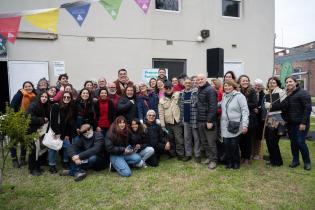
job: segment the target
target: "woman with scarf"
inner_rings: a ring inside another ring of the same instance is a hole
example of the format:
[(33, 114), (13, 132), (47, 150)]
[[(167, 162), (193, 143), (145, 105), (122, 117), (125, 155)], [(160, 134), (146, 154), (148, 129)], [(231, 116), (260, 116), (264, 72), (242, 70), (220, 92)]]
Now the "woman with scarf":
[[(11, 107), (15, 110), (13, 111), (17, 112), (21, 109), (24, 111), (28, 110), (30, 103), (35, 99), (36, 95), (35, 88), (34, 90), (34, 85), (29, 81), (25, 81), (23, 84), (22, 89), (18, 90), (16, 94), (14, 96), (11, 102)], [(26, 159), (25, 161), (26, 153), (26, 148), (22, 145), (21, 144), (20, 155), (20, 160), (18, 161), (17, 155), (17, 151), (16, 147), (9, 148), (11, 149), (10, 150), (13, 166), (14, 168), (18, 168), (22, 165), (26, 165)]]

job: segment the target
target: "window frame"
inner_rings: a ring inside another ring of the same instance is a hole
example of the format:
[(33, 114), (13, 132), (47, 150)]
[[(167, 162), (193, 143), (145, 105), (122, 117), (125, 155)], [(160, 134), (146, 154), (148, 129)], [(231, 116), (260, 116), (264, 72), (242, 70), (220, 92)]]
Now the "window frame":
[(232, 1), (239, 2), (239, 17), (229, 16), (225, 16), (223, 13), (223, 1), (225, 0), (221, 0), (221, 17), (229, 19), (242, 19), (243, 13), (242, 15), (243, 11), (243, 0), (230, 0)]
[(178, 11), (171, 10), (157, 9), (156, 6), (156, 0), (154, 0), (155, 7), (155, 11), (161, 12), (174, 13), (180, 13), (182, 9), (182, 0), (177, 0), (178, 2)]

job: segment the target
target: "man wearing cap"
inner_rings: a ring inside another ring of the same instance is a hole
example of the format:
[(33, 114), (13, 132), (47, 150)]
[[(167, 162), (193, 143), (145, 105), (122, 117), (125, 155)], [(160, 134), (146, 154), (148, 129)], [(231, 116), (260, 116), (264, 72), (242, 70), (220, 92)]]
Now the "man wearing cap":
[(185, 153), (184, 148), (184, 142), (182, 134), (182, 128), (180, 125), (180, 117), (179, 96), (180, 92), (173, 92), (172, 84), (170, 81), (166, 81), (164, 87), (165, 85), (165, 97), (161, 98), (160, 97), (158, 108), (159, 112), (159, 116), (162, 128), (165, 128), (168, 132), (168, 136), (169, 140), (171, 143), (171, 154), (175, 155), (175, 149), (178, 159), (181, 160), (183, 159)]
[(103, 135), (99, 132), (94, 132), (93, 127), (89, 124), (82, 124), (79, 131), (80, 134), (79, 139), (72, 144), (68, 149), (68, 154), (72, 161), (70, 165), (70, 170), (63, 170), (61, 175), (65, 175), (75, 176), (74, 181), (80, 181), (84, 179), (87, 175), (85, 170), (89, 169), (100, 170), (106, 167), (108, 163), (108, 157), (106, 160), (105, 152), (104, 139)]
[(202, 147), (205, 151), (207, 159), (203, 163), (208, 165), (208, 169), (215, 169), (217, 165), (217, 147), (216, 143), (217, 135), (216, 128), (217, 106), (217, 94), (215, 89), (208, 83), (204, 74), (198, 74), (196, 82), (197, 82), (199, 88), (198, 91), (198, 104), (197, 102), (198, 111), (197, 118), (199, 135)]

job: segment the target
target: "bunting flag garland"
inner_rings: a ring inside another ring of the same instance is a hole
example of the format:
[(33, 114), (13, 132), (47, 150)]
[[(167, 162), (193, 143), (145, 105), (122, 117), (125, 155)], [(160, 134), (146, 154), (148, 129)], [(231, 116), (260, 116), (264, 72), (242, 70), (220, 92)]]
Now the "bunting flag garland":
[(135, 0), (136, 2), (139, 6), (144, 12), (146, 15), (147, 13), (148, 12), (151, 0)]
[(16, 38), (20, 23), (21, 17), (20, 15), (19, 17), (1, 18), (0, 21), (0, 34), (10, 42), (13, 43), (15, 43)]
[(87, 15), (91, 4), (90, 3), (79, 1), (81, 2), (77, 2), (69, 4), (65, 4), (60, 7), (63, 8), (64, 8), (70, 13), (80, 26), (82, 25)]
[(26, 20), (28, 21), (35, 26), (55, 33), (57, 32), (57, 23), (59, 16), (59, 8), (55, 8), (46, 12), (37, 14), (31, 15), (26, 16)]
[(100, 2), (102, 5), (108, 12), (112, 17), (115, 21), (116, 19), (122, 2), (122, 0), (100, 0)]

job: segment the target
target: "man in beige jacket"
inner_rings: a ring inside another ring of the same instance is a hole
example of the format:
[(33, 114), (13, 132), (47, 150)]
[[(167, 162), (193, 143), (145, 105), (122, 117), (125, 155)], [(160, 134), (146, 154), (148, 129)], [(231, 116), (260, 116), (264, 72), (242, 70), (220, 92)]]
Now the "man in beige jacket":
[(182, 133), (182, 127), (180, 126), (180, 122), (179, 118), (180, 118), (179, 96), (179, 92), (173, 92), (172, 82), (168, 81), (164, 84), (165, 90), (165, 96), (159, 100), (159, 104), (158, 106), (159, 112), (159, 116), (162, 128), (164, 128), (167, 130), (168, 134), (169, 141), (171, 142), (171, 148), (170, 153), (175, 156), (175, 151), (178, 158), (178, 160), (182, 160), (184, 156), (185, 153), (184, 148), (184, 141)]

